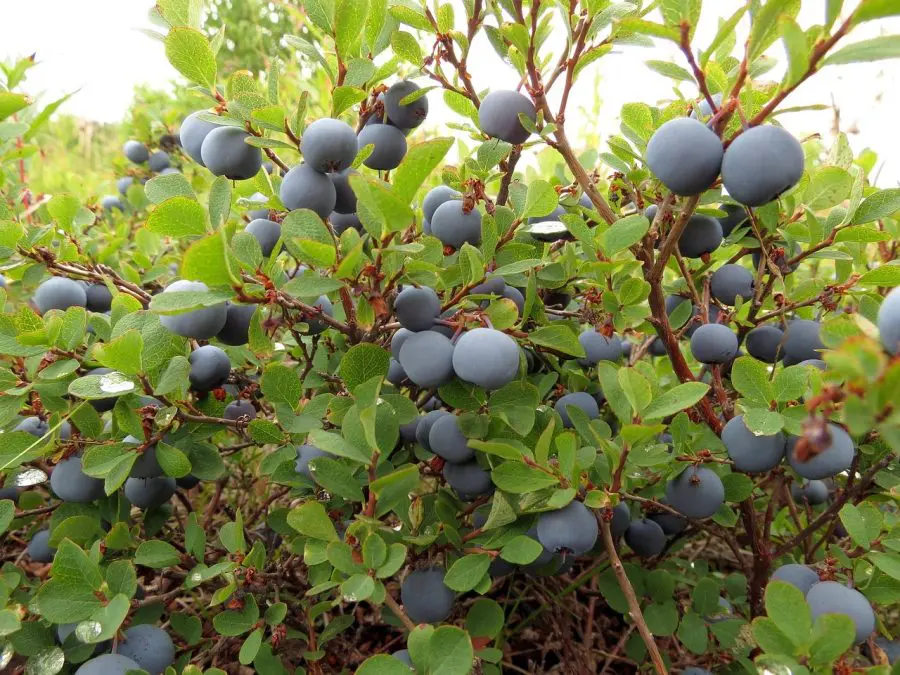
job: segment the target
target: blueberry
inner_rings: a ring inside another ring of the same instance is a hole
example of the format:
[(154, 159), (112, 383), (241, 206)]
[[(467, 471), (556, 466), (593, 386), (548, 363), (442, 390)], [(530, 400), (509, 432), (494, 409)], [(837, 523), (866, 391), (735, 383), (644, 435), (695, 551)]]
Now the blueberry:
[(791, 488), (791, 493), (794, 500), (801, 503), (807, 502), (810, 505), (818, 505), (824, 503), (828, 500), (829, 492), (828, 487), (825, 482), (818, 480), (812, 480), (801, 483), (794, 483)]
[(188, 490), (192, 489), (201, 483), (200, 479), (193, 475), (189, 475), (181, 477), (176, 479), (176, 486), (181, 489)]
[(465, 333), (460, 337), (453, 350), (452, 363), (455, 374), (461, 379), (489, 390), (501, 388), (516, 378), (519, 366), (519, 349), (515, 340), (498, 330), (486, 328), (476, 328)]
[[(312, 306), (320, 309), (323, 314), (333, 318), (333, 306), (331, 302), (327, 297), (323, 295), (318, 298)], [(314, 335), (322, 333), (327, 328), (327, 324), (320, 318), (310, 318), (305, 322), (309, 325), (308, 333)]]
[(565, 508), (542, 513), (537, 520), (537, 539), (548, 550), (554, 552), (566, 552), (577, 556), (585, 553), (595, 546), (598, 535), (598, 523), (594, 513), (581, 502), (572, 500)]
[(703, 255), (711, 253), (719, 247), (723, 239), (722, 227), (717, 219), (707, 216), (698, 214), (691, 216), (678, 242), (678, 249), (682, 256), (690, 258), (699, 258)]
[[(216, 335), (223, 327), (226, 321), (227, 311), (225, 303), (220, 303), (215, 305), (174, 315), (160, 315), (160, 323), (170, 332), (185, 337), (199, 339), (208, 339)], [(183, 280), (171, 282), (161, 293), (178, 292), (208, 292), (209, 288), (202, 282)]]
[(395, 359), (391, 357), (389, 364), (389, 369), (385, 379), (392, 384), (399, 387), (408, 379), (406, 374), (399, 362)]
[[(129, 475), (135, 478), (152, 478), (162, 476), (164, 472), (156, 457), (157, 446), (154, 443), (139, 453)], [(130, 435), (123, 438), (123, 443), (135, 445), (142, 445), (144, 442)]]
[(424, 448), (429, 451), (433, 451), (430, 444), (430, 432), (434, 424), (440, 419), (451, 414), (444, 410), (433, 410), (421, 417), (416, 430), (416, 441)]
[(357, 153), (357, 141), (354, 129), (340, 119), (322, 118), (315, 121), (307, 127), (301, 139), (300, 150), (305, 162), (317, 171), (324, 173), (344, 171), (352, 165)]
[(874, 639), (874, 641), (878, 648), (884, 652), (889, 664), (893, 666), (900, 660), (900, 641), (896, 640), (888, 640), (883, 637), (879, 636)]
[(0, 487), (0, 500), (10, 500), (14, 502), (14, 503), (18, 503), (20, 491), (20, 489), (14, 486), (7, 487)]
[(521, 317), (523, 310), (524, 312), (525, 299), (520, 290), (511, 286), (504, 286), (502, 294), (503, 297), (512, 301), (516, 306), (518, 314)]
[(245, 227), (245, 231), (253, 235), (259, 243), (263, 256), (268, 257), (272, 254), (281, 236), (281, 224), (267, 219), (254, 219)]
[(720, 138), (702, 122), (688, 118), (676, 118), (665, 123), (655, 132), (648, 143), (646, 152), (647, 164), (655, 176), (668, 187), (670, 191), (680, 196), (690, 196), (702, 194), (716, 180), (722, 166), (723, 150)]
[(785, 357), (789, 358), (798, 363), (810, 359), (821, 359), (820, 349), (826, 349), (819, 334), (823, 326), (817, 321), (812, 321), (808, 319), (794, 319), (789, 322), (785, 331), (783, 348)]
[(732, 142), (725, 153), (721, 169), (723, 184), (729, 195), (737, 202), (752, 207), (761, 206), (774, 200), (798, 183), (803, 174), (805, 161), (803, 150), (799, 142), (789, 133), (782, 128), (769, 125), (750, 128)]
[(357, 198), (350, 184), (349, 180), (350, 176), (358, 173), (351, 169), (343, 171), (329, 174), (329, 177), (335, 189), (335, 194), (336, 200), (333, 208), (334, 212), (341, 214), (354, 214), (357, 210)]
[(522, 124), (519, 118), (519, 114), (523, 114), (534, 123), (537, 117), (535, 107), (531, 100), (514, 90), (498, 90), (490, 93), (482, 100), (478, 111), (479, 125), (487, 135), (517, 145), (524, 143), (530, 137), (530, 132)]
[(631, 549), (641, 557), (651, 557), (659, 554), (664, 550), (666, 543), (666, 536), (659, 524), (652, 520), (646, 518), (632, 521), (624, 535), (625, 541)]
[(169, 168), (170, 164), (170, 157), (167, 152), (160, 150), (151, 154), (148, 161), (148, 168), (153, 172), (159, 173)]
[(390, 655), (401, 661), (406, 665), (412, 668), (413, 666), (409, 652), (407, 649), (403, 649), (394, 652)]
[(737, 470), (752, 473), (769, 471), (779, 464), (784, 456), (785, 444), (785, 437), (780, 431), (773, 435), (757, 435), (751, 432), (744, 421), (743, 415), (736, 415), (723, 428), (721, 437), (729, 456), (734, 461), (734, 466)]
[(681, 675), (713, 675), (713, 673), (706, 669), (694, 666), (690, 666), (681, 671)]
[(210, 345), (204, 345), (190, 353), (189, 360), (191, 366), (189, 376), (191, 387), (197, 391), (209, 391), (221, 387), (225, 382), (230, 374), (231, 364), (227, 354), (220, 348)]
[(771, 576), (771, 580), (779, 580), (791, 584), (800, 590), (805, 596), (813, 585), (819, 583), (819, 576), (815, 571), (806, 565), (792, 563), (779, 566)]
[(612, 518), (610, 522), (610, 528), (613, 539), (623, 536), (631, 523), (631, 516), (629, 507), (625, 502), (621, 502), (613, 508)]
[(470, 501), (478, 497), (490, 494), (493, 490), (490, 473), (481, 468), (475, 460), (464, 463), (458, 463), (446, 462), (443, 469), (443, 477), (450, 486), (463, 501)]
[(420, 423), (423, 419), (423, 416), (418, 416), (410, 422), (405, 424), (400, 425), (399, 433), (401, 442), (405, 444), (410, 444), (416, 442), (417, 431)]
[(666, 485), (666, 499), (671, 506), (689, 518), (694, 519), (700, 519), (709, 517), (715, 514), (724, 503), (724, 486), (719, 476), (709, 469), (702, 467), (689, 467)]
[(111, 309), (112, 295), (106, 284), (91, 284), (86, 287), (86, 309), (91, 312), (102, 313), (109, 311)]
[(329, 223), (334, 234), (339, 236), (345, 231), (349, 229), (354, 229), (360, 233), (364, 233), (364, 227), (359, 217), (356, 213), (342, 214), (334, 212), (329, 217)]
[(428, 388), (438, 387), (449, 382), (453, 376), (453, 362), (454, 348), (448, 337), (433, 331), (423, 331), (411, 335), (406, 339), (401, 348), (397, 359), (400, 363), (410, 380), (419, 387)]
[(473, 287), (470, 291), (470, 295), (487, 295), (502, 296), (506, 288), (506, 284), (502, 277), (494, 276), (493, 275), (487, 277), (485, 281)]
[(585, 351), (586, 357), (578, 359), (578, 363), (584, 367), (589, 367), (595, 365), (601, 361), (617, 362), (622, 356), (622, 345), (620, 340), (617, 336), (606, 337), (591, 327), (581, 333), (578, 339)]
[(201, 113), (205, 113), (208, 111), (197, 111), (188, 116), (182, 123), (180, 130), (180, 138), (181, 144), (186, 153), (196, 162), (201, 165), (205, 166), (202, 159), (201, 150), (202, 144), (208, 134), (221, 126), (211, 122), (204, 121), (198, 118)]
[(157, 508), (169, 501), (176, 491), (176, 479), (166, 476), (158, 476), (150, 478), (138, 478), (130, 477), (125, 481), (124, 492), (130, 503), (141, 510)]
[(161, 175), (179, 174), (181, 173), (178, 169), (171, 167), (167, 167), (163, 169), (158, 173)]
[(35, 437), (40, 438), (49, 432), (50, 427), (45, 421), (36, 416), (30, 416), (21, 420), (13, 430), (16, 431), (28, 433)]
[(390, 347), (392, 356), (396, 359), (399, 355), (400, 350), (403, 344), (413, 331), (411, 331), (401, 327), (392, 335)]
[(83, 472), (81, 457), (70, 457), (59, 462), (54, 468), (50, 477), (50, 484), (53, 491), (62, 501), (70, 503), (89, 503), (104, 497), (104, 481), (87, 475)]
[(789, 438), (787, 446), (787, 458), (792, 468), (802, 477), (811, 480), (818, 480), (830, 477), (847, 470), (851, 466), (855, 451), (853, 441), (844, 429), (834, 424), (827, 424), (828, 440), (824, 442), (821, 452), (810, 456), (804, 462), (797, 458), (795, 454), (796, 437)]
[(128, 657), (117, 654), (105, 654), (86, 661), (75, 671), (75, 675), (125, 675), (130, 671), (142, 669), (137, 663)]
[(423, 123), (427, 115), (429, 107), (427, 97), (423, 95), (411, 103), (403, 104), (402, 100), (420, 89), (417, 85), (412, 82), (404, 80), (394, 84), (385, 92), (383, 101), (386, 114), (391, 123), (402, 129), (414, 129)]
[(129, 188), (134, 182), (134, 178), (131, 176), (126, 176), (121, 178), (117, 182), (117, 188), (122, 195), (126, 196)]
[(229, 303), (226, 309), (226, 316), (225, 321), (222, 327), (216, 335), (216, 339), (223, 343), (230, 346), (238, 346), (247, 344), (249, 339), (249, 329), (253, 315), (256, 309), (256, 305), (244, 305)]
[(755, 284), (754, 274), (741, 265), (733, 264), (726, 264), (717, 269), (711, 277), (711, 292), (714, 298), (724, 305), (734, 306), (737, 302), (737, 298), (747, 301), (753, 297)]
[(430, 428), (428, 444), (431, 451), (449, 462), (460, 463), (466, 462), (474, 458), (475, 452), (468, 444), (468, 439), (459, 428), (458, 418), (453, 414), (441, 416), (432, 423)]
[(416, 624), (441, 622), (451, 615), (455, 599), (455, 593), (444, 584), (444, 571), (436, 566), (411, 572), (403, 581), (401, 585), (401, 601), (408, 617)]
[(723, 235), (727, 237), (736, 229), (743, 225), (748, 221), (748, 215), (746, 209), (742, 206), (731, 204), (724, 204), (720, 206), (720, 210), (725, 211), (728, 215), (717, 219), (722, 227)]
[[(664, 510), (664, 512), (649, 513), (648, 518), (659, 525), (667, 536), (671, 536), (679, 534), (687, 527), (687, 519)], [(666, 504), (668, 503), (665, 497), (659, 499), (660, 503)]]
[[(690, 117), (694, 119), (700, 118), (704, 119), (712, 115), (713, 111), (709, 103), (705, 97), (704, 97), (694, 104)], [(723, 96), (721, 92), (712, 95), (712, 98), (717, 108), (720, 108), (722, 104)]]
[(27, 546), (26, 552), (30, 559), (35, 562), (46, 563), (52, 562), (56, 549), (49, 545), (50, 532), (49, 529), (42, 529), (35, 533), (32, 537)]
[(706, 324), (698, 327), (692, 336), (690, 341), (691, 351), (695, 359), (703, 364), (721, 364), (731, 361), (738, 353), (739, 345), (737, 337), (731, 329), (721, 324)]
[(807, 602), (810, 608), (813, 621), (823, 614), (843, 614), (851, 618), (854, 624), (856, 633), (855, 640), (856, 645), (862, 643), (874, 632), (876, 620), (874, 612), (869, 601), (862, 593), (834, 581), (821, 581), (811, 587), (806, 596)]
[(201, 156), (204, 164), (215, 176), (224, 176), (232, 180), (245, 180), (253, 177), (260, 171), (262, 164), (262, 155), (259, 148), (249, 145), (244, 141), (251, 136), (240, 128), (229, 126), (223, 126), (209, 132), (203, 141), (201, 147)]
[(118, 654), (130, 658), (151, 675), (161, 675), (166, 668), (175, 663), (175, 647), (169, 635), (163, 629), (147, 624), (140, 624), (131, 627), (123, 632), (123, 641), (118, 644), (117, 649)]
[(222, 416), (226, 419), (236, 420), (243, 416), (247, 416), (252, 420), (257, 416), (257, 412), (251, 401), (244, 399), (233, 401), (226, 406)]
[(426, 287), (414, 287), (410, 286), (403, 289), (398, 295), (394, 303), (394, 311), (398, 321), (404, 329), (416, 332), (429, 330), (442, 310), (439, 298), (433, 289)]
[(330, 454), (312, 445), (306, 444), (295, 447), (296, 451), (295, 472), (310, 478), (309, 462), (314, 459), (320, 457), (330, 457)]
[(87, 301), (87, 295), (84, 287), (76, 281), (63, 277), (52, 277), (39, 285), (34, 294), (33, 301), (38, 311), (42, 315), (52, 309), (64, 311), (70, 307), (86, 307)]
[(279, 194), (282, 202), (288, 210), (309, 209), (316, 213), (320, 218), (325, 219), (335, 208), (337, 201), (337, 195), (334, 183), (328, 176), (317, 171), (308, 164), (301, 164), (291, 169), (285, 176), (281, 184)]
[(900, 287), (896, 287), (887, 295), (879, 308), (877, 322), (882, 343), (887, 352), (896, 355), (900, 349)]
[(454, 200), (461, 200), (463, 196), (459, 192), (445, 185), (438, 185), (430, 190), (426, 195), (422, 204), (422, 208), (425, 220), (431, 221), (437, 208), (447, 201)]
[(559, 414), (565, 428), (571, 428), (574, 426), (567, 411), (567, 407), (577, 407), (587, 414), (590, 419), (596, 419), (599, 415), (599, 407), (597, 401), (589, 394), (585, 392), (573, 392), (562, 396), (557, 401), (554, 406), (555, 411)]
[(770, 324), (764, 324), (753, 329), (747, 333), (745, 340), (745, 346), (749, 354), (755, 358), (770, 364), (774, 364), (783, 357), (783, 345), (784, 333), (780, 327)]
[(458, 250), (466, 243), (476, 246), (480, 245), (482, 236), (481, 228), (482, 220), (482, 214), (474, 207), (468, 212), (464, 212), (464, 202), (460, 200), (450, 200), (440, 205), (436, 210), (432, 219), (430, 219), (432, 234), (444, 244)]
[(112, 195), (107, 195), (101, 199), (100, 205), (103, 210), (108, 212), (114, 209), (121, 211), (125, 211), (125, 205), (118, 196)]
[(399, 166), (407, 151), (407, 142), (404, 133), (396, 127), (386, 124), (366, 125), (359, 134), (357, 139), (359, 151), (368, 145), (374, 145), (373, 152), (362, 162), (366, 167), (378, 170), (391, 170)]
[(127, 159), (136, 164), (142, 164), (148, 161), (150, 154), (148, 148), (143, 144), (135, 140), (128, 140), (123, 147), (123, 151)]

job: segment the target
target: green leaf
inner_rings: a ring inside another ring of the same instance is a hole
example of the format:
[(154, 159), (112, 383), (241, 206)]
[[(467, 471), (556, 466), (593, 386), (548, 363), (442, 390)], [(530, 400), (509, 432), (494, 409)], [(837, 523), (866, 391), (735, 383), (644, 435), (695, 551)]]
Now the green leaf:
[(467, 614), (465, 622), (466, 631), (473, 637), (494, 638), (501, 632), (505, 623), (505, 616), (503, 608), (496, 601), (486, 598), (477, 598), (472, 604)]
[(341, 584), (341, 592), (346, 602), (360, 602), (370, 598), (375, 590), (375, 580), (366, 574), (359, 573), (351, 576)]
[(297, 531), (306, 536), (328, 542), (338, 541), (338, 535), (322, 504), (318, 502), (308, 502), (288, 512), (287, 524)]
[(864, 549), (868, 549), (871, 543), (867, 526), (860, 508), (848, 503), (843, 506), (839, 512), (840, 519), (854, 543)]
[(896, 4), (895, 0), (863, 0), (854, 13), (854, 22), (859, 23), (889, 16), (900, 14), (900, 7)]
[(252, 629), (259, 619), (259, 610), (254, 597), (252, 594), (246, 594), (244, 600), (244, 607), (240, 612), (236, 611), (225, 611), (213, 617), (213, 624), (217, 632), (221, 635), (229, 637), (233, 637), (241, 635)]
[(505, 560), (512, 563), (520, 565), (526, 565), (534, 562), (543, 551), (543, 547), (540, 543), (528, 536), (523, 535), (519, 535), (507, 543), (503, 548), (501, 552), (501, 557)]
[(466, 675), (472, 671), (473, 648), (469, 636), (462, 630), (453, 626), (441, 626), (434, 631), (428, 643), (428, 662), (430, 675)]
[(259, 651), (263, 638), (263, 628), (256, 628), (245, 640), (240, 649), (238, 659), (241, 664), (245, 666), (251, 664)]
[(6, 91), (0, 92), (0, 121), (1, 121), (25, 108), (32, 103), (32, 99), (27, 95), (19, 93)]
[(743, 420), (749, 430), (756, 435), (769, 436), (773, 435), (782, 429), (784, 425), (784, 419), (779, 413), (761, 408), (752, 408), (745, 411), (743, 416)]
[(113, 398), (136, 391), (136, 384), (124, 374), (113, 372), (108, 374), (96, 375), (89, 375), (76, 379), (69, 384), (68, 393), (73, 396), (84, 399), (94, 399)]
[(853, 216), (852, 224), (864, 224), (888, 217), (900, 211), (900, 188), (892, 188), (877, 191), (866, 198), (857, 209)]
[(900, 555), (893, 553), (871, 552), (867, 555), (877, 567), (886, 574), (895, 579), (900, 580)]
[[(183, 257), (181, 270), (180, 274), (183, 278), (206, 283), (209, 287), (220, 286), (229, 286), (240, 283), (239, 270), (239, 265), (228, 245), (225, 230), (220, 231), (191, 244)], [(155, 297), (161, 297), (170, 294), (166, 293)]]
[(679, 81), (694, 82), (694, 78), (692, 74), (682, 67), (670, 61), (648, 60), (644, 64), (653, 71), (666, 77)]
[(558, 484), (558, 479), (554, 476), (550, 475), (539, 469), (519, 462), (505, 462), (492, 470), (491, 474), (494, 484), (501, 490), (514, 494), (523, 494)]
[(181, 555), (177, 549), (167, 542), (159, 540), (151, 540), (141, 543), (135, 554), (134, 563), (155, 569), (159, 569), (176, 565), (181, 561)]
[(466, 592), (475, 588), (487, 572), (491, 562), (491, 556), (484, 554), (471, 554), (463, 557), (454, 562), (448, 571), (444, 579), (444, 584), (449, 588), (458, 592)]
[(828, 668), (843, 654), (851, 648), (855, 639), (855, 626), (851, 617), (845, 614), (832, 613), (834, 614), (823, 614), (817, 618), (813, 627), (812, 640), (808, 652), (810, 656), (809, 665), (815, 668)]
[(533, 344), (549, 348), (562, 353), (577, 357), (585, 357), (584, 349), (574, 332), (568, 326), (562, 325), (551, 325), (539, 328), (529, 334), (529, 339)]
[(617, 379), (635, 414), (639, 414), (643, 409), (649, 405), (652, 399), (652, 390), (650, 384), (644, 376), (639, 373), (637, 369), (633, 368), (621, 368), (618, 372)]
[(766, 364), (751, 357), (745, 356), (735, 360), (732, 368), (731, 381), (736, 390), (744, 396), (759, 403), (768, 404), (774, 397), (772, 384), (769, 380), (769, 374)]
[(165, 50), (167, 58), (176, 70), (189, 80), (195, 83), (206, 87), (211, 91), (215, 91), (217, 70), (215, 55), (207, 38), (200, 32), (191, 28), (183, 27), (175, 27), (170, 31), (165, 40)]
[(795, 650), (795, 646), (792, 642), (777, 626), (773, 620), (767, 617), (756, 617), (752, 623), (752, 634), (758, 645), (767, 653), (791, 655)]
[(331, 113), (333, 117), (336, 117), (354, 105), (362, 101), (366, 98), (366, 92), (358, 87), (352, 86), (339, 86), (334, 89), (332, 96), (332, 109)]
[(649, 230), (650, 223), (648, 219), (642, 215), (635, 214), (616, 221), (603, 235), (605, 243), (602, 248), (608, 256), (612, 256), (625, 249), (639, 242)]
[(800, 81), (809, 66), (809, 49), (806, 35), (796, 22), (790, 16), (782, 16), (779, 20), (779, 29), (788, 59), (789, 66), (785, 76), (784, 85), (789, 86)]
[[(195, 194), (186, 177), (181, 173), (159, 175), (150, 179), (144, 186), (146, 196), (152, 203), (161, 205), (175, 198), (187, 199), (191, 200), (195, 199)], [(205, 234), (205, 220), (201, 210), (200, 223), (204, 226), (198, 234)], [(163, 227), (172, 227), (169, 223), (170, 218), (166, 217)], [(156, 209), (149, 218), (152, 219)]]
[(679, 385), (657, 397), (644, 411), (643, 416), (644, 422), (669, 416), (694, 405), (704, 397), (709, 389), (708, 385), (698, 382), (687, 382)]
[(143, 348), (143, 339), (141, 333), (136, 328), (127, 331), (115, 339), (104, 344), (97, 344), (94, 348), (94, 356), (102, 365), (127, 375), (135, 375), (142, 371), (141, 355)]
[(351, 501), (363, 502), (364, 498), (359, 482), (355, 479), (351, 470), (346, 464), (327, 457), (319, 457), (311, 460), (309, 465), (313, 479), (330, 493), (337, 495)]
[(275, 403), (286, 403), (293, 408), (297, 406), (302, 395), (302, 384), (299, 377), (299, 373), (294, 369), (278, 363), (273, 363), (268, 365), (264, 371), (261, 381), (261, 390), (269, 401)]
[(407, 152), (398, 168), (392, 174), (392, 183), (394, 191), (401, 199), (410, 202), (424, 182), (445, 157), (453, 143), (453, 139), (441, 137), (429, 140), (409, 146)]
[(395, 54), (402, 59), (412, 64), (417, 65), (421, 63), (423, 58), (422, 51), (415, 37), (406, 31), (396, 30), (391, 37), (391, 46)]
[(785, 14), (792, 17), (796, 16), (800, 4), (799, 0), (768, 0), (764, 6), (755, 13), (752, 24), (748, 52), (750, 62), (756, 61), (777, 38), (778, 34), (778, 20), (780, 15)]
[(15, 505), (13, 501), (8, 499), (0, 500), (0, 535), (4, 534), (15, 516)]
[(525, 204), (521, 217), (523, 220), (532, 217), (541, 217), (549, 215), (558, 205), (558, 194), (552, 185), (546, 181), (538, 179), (530, 182), (528, 186)]
[(232, 298), (232, 291), (214, 290), (212, 291), (174, 291), (166, 293), (160, 293), (152, 297), (150, 305), (151, 311), (161, 315), (175, 315), (198, 309), (219, 305)]
[(838, 167), (832, 166), (822, 168), (811, 176), (810, 182), (805, 191), (804, 200), (809, 207), (816, 211), (832, 207), (842, 202), (849, 196), (853, 180), (847, 171)]
[(350, 390), (371, 379), (377, 377), (384, 378), (388, 373), (390, 358), (390, 353), (377, 345), (363, 343), (354, 346), (348, 350), (341, 360), (338, 374), (343, 380), (346, 387)]
[(186, 391), (189, 386), (189, 375), (191, 367), (187, 358), (183, 356), (175, 356), (169, 362), (158, 383), (154, 389), (154, 393), (158, 395), (166, 395), (172, 392), (181, 392)]
[(335, 44), (337, 53), (346, 59), (355, 54), (351, 49), (353, 45), (359, 41), (366, 19), (368, 4), (367, 0), (338, 0), (335, 15), (340, 18), (335, 24)]
[(875, 61), (885, 59), (900, 58), (900, 35), (887, 35), (873, 38), (849, 45), (829, 56), (823, 62), (823, 66)]
[(803, 592), (793, 585), (779, 580), (773, 580), (767, 584), (765, 592), (765, 605), (768, 616), (782, 633), (797, 647), (801, 647), (809, 641), (812, 628), (811, 612), (805, 600)]
[(403, 662), (393, 656), (385, 654), (379, 654), (365, 660), (356, 671), (356, 675), (410, 675), (410, 668)]

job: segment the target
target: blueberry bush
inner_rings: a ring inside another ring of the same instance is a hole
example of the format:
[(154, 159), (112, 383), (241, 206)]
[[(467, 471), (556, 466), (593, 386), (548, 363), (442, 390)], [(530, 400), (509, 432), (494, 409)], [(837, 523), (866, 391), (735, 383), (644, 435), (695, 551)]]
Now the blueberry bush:
[[(303, 0), (293, 3), (159, 0), (151, 11), (153, 36), (183, 79), (172, 96), (143, 91), (120, 129), (103, 129), (105, 172), (81, 171), (58, 137), (71, 124), (26, 95), (31, 58), (4, 65), (0, 85), (0, 671), (38, 675), (357, 673), (361, 675), (544, 673), (899, 673), (900, 500), (900, 289), (900, 188), (876, 188), (874, 150), (854, 154), (846, 136), (796, 138), (780, 125), (792, 92), (820, 70), (900, 56), (900, 35), (855, 39), (854, 28), (900, 15), (897, 0), (817, 1), (819, 24), (799, 26), (800, 0), (749, 0), (720, 21), (710, 44), (695, 41), (702, 0)], [(569, 102), (588, 70), (661, 40), (676, 44), (684, 59), (646, 63), (675, 84), (659, 105), (625, 104), (620, 127), (585, 145)], [(481, 91), (472, 84), (471, 44), (485, 39), (518, 77)], [(453, 118), (441, 136), (426, 121), (438, 108)]]

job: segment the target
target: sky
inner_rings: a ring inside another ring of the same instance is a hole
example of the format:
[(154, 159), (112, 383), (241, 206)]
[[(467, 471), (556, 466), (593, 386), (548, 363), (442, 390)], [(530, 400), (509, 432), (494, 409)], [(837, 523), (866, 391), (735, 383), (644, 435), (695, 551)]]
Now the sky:
[[(165, 87), (178, 75), (165, 59), (162, 45), (139, 31), (150, 26), (146, 16), (153, 0), (29, 0), (4, 6), (4, 19), (0, 24), (0, 60), (35, 52), (40, 65), (29, 71), (28, 90), (47, 101), (78, 89), (62, 110), (87, 119), (108, 122), (121, 121), (137, 84)], [(900, 105), (900, 60), (826, 68), (807, 81), (788, 100), (787, 107), (836, 101), (841, 113), (841, 129), (848, 133), (854, 151), (872, 147), (880, 157), (878, 184), (883, 187), (900, 186), (900, 137), (895, 126)], [(584, 121), (601, 131), (601, 143), (607, 134), (619, 133), (618, 115), (623, 102), (638, 101), (654, 104), (672, 96), (673, 81), (654, 73), (643, 64), (647, 60), (667, 60), (686, 67), (684, 59), (674, 44), (661, 41), (653, 48), (621, 47), (587, 69), (570, 98), (568, 132), (577, 138), (577, 111), (591, 109), (595, 95), (603, 101), (598, 118)], [(475, 39), (469, 61), (475, 86), (480, 90), (517, 80), (510, 67), (501, 62), (483, 35)], [(789, 114), (779, 120), (800, 138), (819, 132), (829, 141), (833, 117), (830, 111)], [(716, 31), (718, 17), (728, 17), (742, 4), (742, 0), (707, 0), (694, 42), (702, 47), (710, 42)], [(879, 35), (900, 33), (900, 18), (867, 23), (855, 30), (841, 45)], [(822, 21), (825, 0), (804, 0), (798, 23), (804, 28)], [(456, 116), (435, 100), (427, 124), (439, 127)], [(768, 52), (783, 62), (784, 56), (780, 41)], [(738, 27), (739, 45), (748, 31), (747, 18)], [(453, 0), (458, 20), (464, 14), (461, 0)], [(778, 80), (782, 71), (778, 68), (764, 77)], [(696, 96), (689, 85), (681, 85), (685, 96)], [(856, 0), (845, 0), (847, 9), (856, 6)]]

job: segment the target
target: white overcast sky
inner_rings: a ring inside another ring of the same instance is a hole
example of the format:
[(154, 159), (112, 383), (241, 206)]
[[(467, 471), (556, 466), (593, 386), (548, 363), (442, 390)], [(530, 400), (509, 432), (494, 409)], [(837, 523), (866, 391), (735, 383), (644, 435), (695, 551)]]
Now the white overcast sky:
[[(28, 90), (35, 95), (44, 92), (45, 101), (80, 88), (63, 110), (88, 119), (111, 122), (120, 120), (130, 103), (134, 86), (143, 83), (163, 87), (177, 75), (163, 54), (163, 46), (135, 29), (148, 26), (147, 11), (153, 0), (29, 0), (25, 2), (5, 2), (0, 30), (0, 59), (36, 52), (40, 65), (29, 72)], [(855, 151), (870, 146), (878, 152), (882, 166), (878, 182), (883, 187), (900, 185), (900, 133), (897, 128), (900, 105), (900, 59), (875, 63), (826, 68), (811, 79), (788, 99), (788, 106), (830, 102), (832, 94), (842, 112), (842, 129), (849, 133)], [(603, 106), (598, 120), (590, 120), (605, 134), (618, 132), (618, 112), (625, 101), (643, 101), (652, 104), (671, 95), (673, 82), (648, 70), (643, 61), (662, 58), (685, 66), (683, 57), (672, 43), (662, 43), (652, 49), (625, 47), (603, 58), (593, 70), (600, 78), (584, 77), (570, 99), (568, 128), (577, 137), (577, 111), (582, 104), (589, 109), (595, 93), (594, 81), (598, 81)], [(477, 88), (497, 87), (498, 83), (516, 82), (509, 68), (501, 63), (483, 36), (475, 39), (469, 66)], [(730, 16), (744, 0), (706, 0), (695, 44), (707, 45), (715, 33), (718, 17)], [(780, 119), (796, 135), (829, 134), (832, 114), (826, 111), (788, 115)], [(883, 34), (900, 34), (900, 18), (865, 24), (841, 44)], [(826, 0), (804, 0), (799, 22), (803, 28), (821, 22)], [(427, 124), (439, 125), (454, 116), (436, 99)], [(770, 53), (783, 61), (782, 46), (777, 42)], [(739, 45), (746, 35), (747, 19), (738, 29)], [(461, 0), (455, 0), (457, 20), (464, 14)], [(765, 77), (777, 78), (781, 71), (777, 69)], [(846, 7), (855, 7), (856, 0), (846, 0)], [(683, 85), (685, 95), (691, 95), (690, 89)]]

